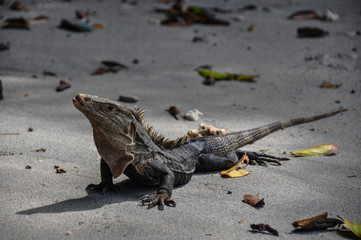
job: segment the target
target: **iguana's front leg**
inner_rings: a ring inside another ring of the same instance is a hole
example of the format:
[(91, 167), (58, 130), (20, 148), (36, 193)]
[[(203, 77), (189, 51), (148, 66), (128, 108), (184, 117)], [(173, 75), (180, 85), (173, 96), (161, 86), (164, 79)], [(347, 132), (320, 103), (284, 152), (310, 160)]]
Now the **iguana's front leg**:
[(86, 187), (86, 190), (89, 194), (97, 192), (101, 192), (109, 190), (113, 191), (116, 190), (116, 186), (113, 183), (113, 177), (111, 171), (109, 167), (103, 159), (101, 159), (100, 166), (101, 179), (101, 183), (96, 185), (95, 184), (91, 184)]
[(161, 185), (158, 188), (157, 194), (153, 195), (147, 195), (143, 197), (141, 201), (143, 206), (148, 204), (148, 209), (156, 206), (157, 204), (159, 210), (164, 210), (164, 205), (170, 206), (175, 208), (176, 204), (171, 198), (173, 188), (175, 179), (174, 174), (166, 165), (160, 162), (156, 161), (155, 161), (150, 163), (150, 165), (154, 168), (152, 169), (160, 174)]

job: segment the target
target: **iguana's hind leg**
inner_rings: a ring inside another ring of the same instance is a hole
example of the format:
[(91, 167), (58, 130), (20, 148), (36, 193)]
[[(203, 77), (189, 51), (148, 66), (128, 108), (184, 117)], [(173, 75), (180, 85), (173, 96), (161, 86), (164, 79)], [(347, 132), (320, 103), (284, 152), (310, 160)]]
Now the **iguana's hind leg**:
[(231, 151), (225, 156), (219, 156), (212, 154), (201, 154), (199, 155), (196, 167), (196, 171), (199, 172), (207, 172), (223, 170), (228, 169), (235, 165), (238, 161), (239, 159), (235, 151)]
[(116, 190), (116, 186), (113, 183), (113, 177), (109, 167), (103, 159), (101, 159), (100, 165), (101, 179), (101, 183), (96, 185), (95, 184), (91, 184), (86, 187), (86, 190), (89, 194), (97, 192), (101, 192), (111, 190), (111, 191), (115, 191)]
[(256, 152), (251, 152), (236, 150), (238, 151), (232, 151), (228, 152), (226, 156), (219, 156), (212, 154), (201, 154), (198, 158), (196, 169), (197, 172), (209, 172), (214, 171), (225, 170), (230, 168), (234, 166), (242, 156), (246, 153), (250, 160), (250, 164), (258, 164), (264, 166), (268, 166), (268, 163), (272, 165), (281, 165), (280, 161), (289, 160), (288, 158), (283, 158)]
[(289, 160), (288, 158), (276, 157), (271, 155), (255, 152), (251, 152), (238, 150), (236, 151), (235, 152), (239, 159), (240, 158), (246, 153), (249, 158), (250, 162), (251, 165), (255, 165), (258, 164), (262, 166), (268, 166), (268, 163), (272, 165), (281, 165), (281, 161)]

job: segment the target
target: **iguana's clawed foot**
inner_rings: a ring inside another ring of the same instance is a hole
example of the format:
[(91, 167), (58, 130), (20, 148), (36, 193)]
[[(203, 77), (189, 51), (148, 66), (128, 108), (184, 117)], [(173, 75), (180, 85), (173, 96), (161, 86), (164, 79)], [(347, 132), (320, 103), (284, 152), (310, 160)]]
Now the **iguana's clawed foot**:
[(157, 204), (159, 210), (164, 210), (164, 205), (171, 207), (175, 207), (176, 205), (176, 203), (172, 200), (171, 199), (167, 193), (159, 193), (157, 194), (152, 196), (150, 195), (145, 195), (141, 200), (141, 202), (143, 206), (148, 205), (148, 209), (151, 208), (155, 207)]
[(250, 164), (253, 165), (258, 164), (262, 166), (268, 166), (268, 163), (272, 165), (281, 165), (280, 161), (290, 160), (287, 158), (276, 157), (274, 156), (265, 154), (254, 152), (247, 152), (247, 154), (250, 160)]
[(102, 183), (95, 185), (97, 184), (91, 184), (86, 187), (86, 190), (88, 194), (97, 193), (101, 192), (110, 191), (115, 192), (117, 189), (115, 185), (113, 183), (101, 182)]

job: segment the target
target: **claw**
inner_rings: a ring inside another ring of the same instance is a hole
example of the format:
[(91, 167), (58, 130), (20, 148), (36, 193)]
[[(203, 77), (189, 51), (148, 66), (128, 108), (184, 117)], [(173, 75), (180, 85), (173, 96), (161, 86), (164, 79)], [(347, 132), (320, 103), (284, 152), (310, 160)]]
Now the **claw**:
[(247, 152), (248, 155), (251, 162), (250, 164), (255, 165), (255, 162), (260, 165), (263, 166), (267, 167), (268, 165), (268, 163), (272, 165), (281, 165), (281, 161), (289, 160), (289, 158), (276, 157), (271, 155), (254, 152)]
[(141, 202), (143, 206), (148, 205), (148, 209), (152, 208), (158, 205), (158, 209), (160, 210), (164, 210), (164, 205), (171, 207), (175, 207), (176, 205), (176, 203), (172, 200), (170, 198), (167, 193), (159, 193), (153, 196), (145, 195), (141, 200)]

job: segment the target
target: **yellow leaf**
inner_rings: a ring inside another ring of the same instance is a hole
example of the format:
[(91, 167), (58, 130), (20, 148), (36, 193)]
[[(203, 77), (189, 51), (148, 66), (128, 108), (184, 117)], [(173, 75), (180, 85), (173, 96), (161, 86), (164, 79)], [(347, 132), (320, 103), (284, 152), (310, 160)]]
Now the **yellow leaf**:
[(260, 76), (258, 75), (249, 75), (241, 74), (236, 76), (236, 80), (241, 81), (247, 81), (251, 82), (255, 80), (255, 78), (257, 78)]
[(104, 29), (103, 25), (99, 24), (93, 24), (93, 28), (96, 30), (100, 30)]
[(342, 219), (347, 226), (354, 234), (361, 238), (361, 224), (358, 224), (347, 220), (342, 218), (343, 217), (337, 216)]
[(325, 156), (330, 155), (335, 152), (338, 148), (338, 146), (334, 144), (328, 143), (326, 144), (324, 144), (314, 147), (301, 150), (292, 152), (290, 153), (294, 156), (302, 157), (317, 156)]
[(251, 172), (247, 171), (246, 171), (242, 169), (237, 169), (227, 172), (223, 173), (221, 172), (222, 177), (234, 178), (241, 177), (248, 175)]
[(221, 171), (220, 173), (222, 177), (231, 178), (233, 178), (245, 176), (249, 174), (250, 172), (244, 170), (242, 164), (244, 163), (246, 164), (245, 168), (248, 165), (249, 161), (249, 159), (247, 155), (245, 153), (239, 161), (238, 161), (236, 165), (231, 168), (227, 170)]

